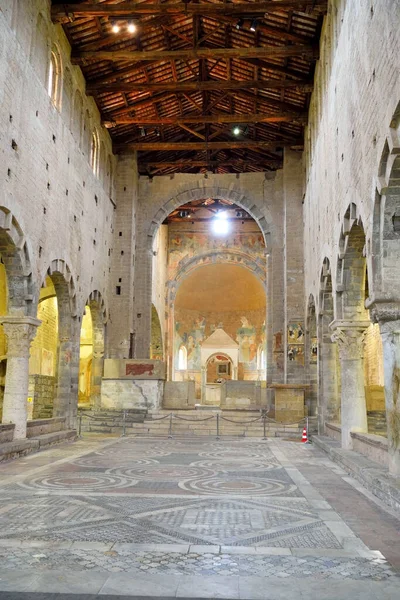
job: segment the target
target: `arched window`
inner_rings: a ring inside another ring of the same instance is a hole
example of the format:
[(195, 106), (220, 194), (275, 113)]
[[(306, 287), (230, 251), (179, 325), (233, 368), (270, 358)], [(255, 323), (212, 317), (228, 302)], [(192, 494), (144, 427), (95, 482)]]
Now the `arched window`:
[(51, 52), (49, 65), (48, 69), (47, 88), (48, 94), (54, 104), (58, 109), (60, 104), (61, 74), (61, 62), (59, 54), (55, 47)]
[(99, 152), (99, 145), (97, 136), (95, 130), (92, 134), (91, 142), (90, 161), (91, 166), (94, 174), (96, 175), (98, 174)]
[(178, 370), (186, 370), (187, 368), (187, 350), (185, 346), (181, 346), (179, 349), (178, 356)]
[(257, 361), (258, 365), (257, 366), (258, 370), (265, 370), (266, 368), (266, 353), (265, 348), (261, 343), (258, 348), (257, 357)]

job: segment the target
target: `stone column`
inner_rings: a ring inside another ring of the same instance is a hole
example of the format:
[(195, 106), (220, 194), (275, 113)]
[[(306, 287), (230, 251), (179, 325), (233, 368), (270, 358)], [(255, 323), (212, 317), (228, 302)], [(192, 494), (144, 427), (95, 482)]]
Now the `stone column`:
[(364, 370), (363, 359), (365, 331), (370, 324), (370, 321), (352, 321), (336, 320), (329, 325), (332, 332), (332, 341), (337, 342), (341, 367), (341, 414), (342, 448), (347, 449), (353, 449), (352, 439), (350, 433), (354, 431), (359, 432), (368, 432), (365, 392), (364, 383)]
[(318, 430), (320, 435), (323, 435), (325, 431), (325, 424), (328, 422), (339, 422), (340, 414), (340, 401), (338, 392), (337, 361), (337, 346), (332, 341), (329, 331), (329, 324), (326, 315), (321, 315), (318, 330), (318, 357), (317, 366), (318, 388), (318, 397), (319, 401), (318, 408)]
[(20, 316), (1, 316), (0, 321), (3, 326), (8, 341), (7, 364), (6, 378), (3, 405), (3, 423), (15, 423), (14, 439), (21, 439), (26, 438), (27, 404), (29, 377), (29, 365), (30, 345), (36, 334), (37, 328), (42, 321), (31, 317)]
[(383, 304), (375, 304), (370, 312), (371, 318), (375, 323), (379, 323), (383, 347), (384, 385), (386, 413), (389, 462), (389, 472), (395, 476), (400, 476), (400, 303), (387, 303)]

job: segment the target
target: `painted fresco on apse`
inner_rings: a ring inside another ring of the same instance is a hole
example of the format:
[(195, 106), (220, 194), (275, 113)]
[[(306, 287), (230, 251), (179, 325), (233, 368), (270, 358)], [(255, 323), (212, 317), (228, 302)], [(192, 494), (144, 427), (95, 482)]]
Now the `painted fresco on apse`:
[(244, 363), (252, 370), (257, 368), (257, 356), (256, 329), (249, 321), (247, 317), (243, 316), (240, 318), (241, 322), (241, 327), (238, 328), (236, 332), (236, 340), (239, 345), (239, 361)]
[(171, 234), (169, 242), (169, 269), (176, 269), (182, 259), (210, 251), (214, 250), (219, 251), (229, 249), (238, 250), (253, 255), (259, 255), (263, 264), (265, 261), (264, 253), (265, 251), (265, 246), (262, 234), (250, 233), (245, 233), (241, 234), (236, 232), (225, 238), (214, 238), (204, 233), (197, 232), (180, 234), (175, 232)]
[[(244, 371), (249, 372), (257, 370), (257, 349), (260, 344), (265, 344), (265, 320), (261, 323), (261, 314), (256, 326), (248, 317), (236, 315), (228, 319), (225, 313), (226, 320), (221, 321), (216, 314), (210, 315), (210, 322), (206, 323), (206, 317), (201, 315), (190, 315), (188, 311), (176, 312), (174, 351), (174, 361), (177, 369), (178, 363), (178, 355), (180, 347), (184, 345), (187, 350), (187, 367), (189, 371), (201, 371), (201, 346), (204, 340), (208, 338), (216, 328), (223, 328), (239, 345), (239, 362), (243, 363)], [(252, 312), (257, 323), (257, 311)]]

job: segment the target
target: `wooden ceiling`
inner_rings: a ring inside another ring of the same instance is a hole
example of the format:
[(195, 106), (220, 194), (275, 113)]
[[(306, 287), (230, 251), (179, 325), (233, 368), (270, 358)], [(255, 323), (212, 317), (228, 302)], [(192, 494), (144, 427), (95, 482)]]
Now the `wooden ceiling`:
[[(87, 82), (87, 93), (94, 96), (102, 116), (103, 124), (108, 127), (117, 153), (138, 151), (139, 173), (150, 176), (186, 172), (193, 173), (210, 171), (218, 173), (274, 170), (281, 167), (284, 147), (301, 149), (303, 145), (303, 128), (306, 121), (323, 16), (327, 7), (327, 0), (271, 0), (259, 2), (241, 0), (143, 1), (103, 0), (70, 4), (52, 0), (52, 16), (54, 23), (62, 23), (72, 47), (72, 62), (81, 67)], [(137, 30), (133, 33), (128, 32), (128, 25), (133, 23)], [(119, 26), (119, 33), (112, 32), (113, 25)]]

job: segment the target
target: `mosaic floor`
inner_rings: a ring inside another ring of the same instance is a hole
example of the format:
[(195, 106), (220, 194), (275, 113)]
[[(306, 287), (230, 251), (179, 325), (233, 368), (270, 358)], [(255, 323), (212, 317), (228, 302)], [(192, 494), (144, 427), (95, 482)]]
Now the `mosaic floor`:
[[(275, 579), (321, 581), (327, 579), (348, 585), (379, 582), (383, 598), (400, 597), (400, 582), (396, 570), (384, 558), (379, 547), (369, 548), (302, 473), (302, 468), (314, 468), (336, 477), (345, 473), (312, 446), (277, 440), (262, 441), (197, 439), (187, 440), (121, 438), (84, 440), (0, 466), (0, 590), (62, 591), (62, 581), (74, 575), (74, 585), (92, 593), (106, 593), (185, 596), (240, 598), (269, 598)], [(197, 577), (208, 583), (188, 594), (188, 581)], [(268, 580), (268, 589), (261, 584), (254, 592), (252, 582)], [(132, 575), (127, 586), (125, 574)]]

